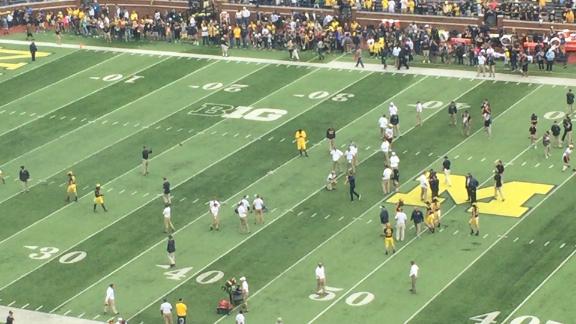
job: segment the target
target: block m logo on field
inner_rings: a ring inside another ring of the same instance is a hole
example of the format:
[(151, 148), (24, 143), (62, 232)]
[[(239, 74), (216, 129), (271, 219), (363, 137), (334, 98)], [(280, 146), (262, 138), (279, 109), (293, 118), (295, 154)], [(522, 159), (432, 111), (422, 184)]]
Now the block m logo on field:
[[(494, 187), (490, 186), (484, 187), (477, 190), (477, 205), (481, 214), (486, 214), (511, 217), (520, 217), (530, 209), (523, 205), (536, 194), (544, 195), (548, 193), (553, 189), (554, 185), (517, 181), (512, 181), (503, 184), (503, 190), (506, 200), (502, 201), (494, 199)], [(443, 174), (437, 174), (440, 181), (439, 195), (443, 195), (446, 191), (449, 197), (453, 200), (455, 204), (463, 204), (467, 203), (467, 194), (465, 186), (465, 176), (459, 175), (451, 175), (450, 180), (452, 185), (448, 188), (444, 183), (445, 179)], [(415, 184), (414, 188), (406, 193), (396, 193), (386, 201), (389, 203), (396, 203), (402, 199), (406, 205), (425, 207), (425, 203), (420, 200), (420, 189), (418, 184)], [(428, 200), (431, 200), (431, 193), (428, 189)], [(446, 198), (439, 198), (440, 203)]]
[[(12, 50), (8, 49), (0, 48), (0, 69), (15, 70), (24, 66), (29, 62), (31, 57), (29, 51), (19, 50)], [(52, 54), (48, 52), (40, 52), (36, 52), (36, 58), (46, 57)]]

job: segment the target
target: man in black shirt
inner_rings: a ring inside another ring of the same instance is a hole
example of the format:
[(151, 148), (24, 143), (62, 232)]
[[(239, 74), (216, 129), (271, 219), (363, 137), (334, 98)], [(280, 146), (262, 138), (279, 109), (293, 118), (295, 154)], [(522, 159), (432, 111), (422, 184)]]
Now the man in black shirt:
[(13, 313), (14, 312), (10, 311), (9, 310), (8, 315), (6, 319), (6, 324), (11, 324), (15, 323), (15, 319), (14, 318)]
[(571, 89), (569, 89), (566, 95), (566, 99), (568, 107), (568, 111), (571, 116), (573, 113), (574, 95)]
[(351, 201), (354, 201), (354, 196), (356, 196), (360, 201), (360, 194), (358, 194), (355, 190), (356, 185), (355, 181), (355, 177), (352, 171), (349, 171), (348, 175), (346, 179), (346, 184), (350, 185), (349, 186), (349, 190)]
[(429, 180), (428, 178), (430, 188), (431, 190), (431, 197), (433, 198), (438, 197), (439, 193), (439, 181), (437, 177), (436, 172), (432, 169), (430, 169), (429, 174)]
[(453, 101), (449, 104), (448, 109), (448, 111), (450, 118), (449, 126), (456, 126), (457, 116), (457, 106), (455, 102)]
[(468, 172), (467, 188), (469, 192), (470, 201), (472, 204), (476, 202), (477, 201), (476, 194), (477, 188), (479, 184), (477, 180), (469, 173)]
[(330, 150), (333, 150), (335, 147), (334, 141), (336, 136), (336, 132), (334, 128), (332, 127), (331, 127), (327, 129), (326, 134), (326, 138), (328, 139), (330, 147)]
[(556, 120), (551, 127), (551, 131), (552, 135), (554, 138), (556, 144), (560, 149), (562, 146), (562, 142), (560, 139), (560, 135), (561, 129)]
[(175, 262), (175, 254), (176, 250), (175, 241), (172, 235), (169, 235), (168, 237), (167, 248), (168, 258), (170, 262), (170, 266), (171, 268), (175, 267), (176, 263)]
[(37, 47), (33, 40), (29, 47), (30, 52), (31, 56), (31, 60), (34, 61), (36, 60), (36, 57)]
[(499, 170), (494, 170), (494, 179), (495, 183), (494, 192), (494, 199), (498, 199), (498, 197), (499, 195), (502, 201), (506, 200), (505, 199), (504, 196), (502, 192), (502, 179), (501, 174), (497, 171)]
[(442, 166), (444, 172), (445, 178), (445, 185), (449, 187), (451, 186), (450, 176), (451, 168), (451, 161), (447, 158), (449, 157), (445, 156), (443, 161)]
[(163, 180), (163, 199), (165, 204), (171, 204), (171, 197), (170, 192), (171, 194), (170, 184), (166, 177), (164, 177)]
[(28, 183), (29, 178), (30, 180), (30, 174), (26, 168), (24, 167), (26, 166), (21, 166), (21, 168), (19, 172), (19, 179), (21, 182), (23, 187), (23, 191), (25, 192), (29, 192)]
[(389, 214), (385, 206), (383, 204), (381, 207), (380, 216), (379, 214), (381, 225), (382, 223), (383, 234), (381, 235), (384, 235), (384, 231), (386, 228), (386, 224), (390, 223), (389, 222)]
[(142, 154), (142, 158), (143, 174), (145, 176), (149, 174), (148, 169), (149, 161), (148, 161), (150, 153), (151, 155), (153, 151), (145, 146), (143, 146)]
[(562, 141), (565, 142), (566, 140), (568, 144), (572, 144), (572, 122), (570, 116), (567, 115), (563, 120), (563, 124), (564, 132), (562, 137)]

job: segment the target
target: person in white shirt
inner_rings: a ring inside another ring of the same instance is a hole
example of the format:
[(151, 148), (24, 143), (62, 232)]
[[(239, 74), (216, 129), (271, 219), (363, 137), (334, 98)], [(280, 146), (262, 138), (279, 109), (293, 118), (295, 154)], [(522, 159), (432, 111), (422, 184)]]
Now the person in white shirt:
[(264, 210), (264, 202), (262, 198), (258, 195), (256, 195), (252, 205), (254, 210), (255, 216), (255, 224), (263, 224), (264, 222), (263, 216)]
[(221, 204), (215, 197), (213, 200), (209, 201), (209, 206), (210, 212), (212, 215), (212, 223), (210, 227), (211, 232), (213, 230), (219, 231), (220, 220), (219, 217), (219, 212), (221, 205)]
[(407, 218), (407, 215), (404, 213), (402, 208), (399, 208), (395, 216), (396, 224), (396, 240), (399, 241), (403, 241), (405, 236), (405, 230)]
[(480, 73), (482, 73), (482, 77), (485, 77), (485, 69), (486, 57), (482, 54), (484, 53), (480, 52), (477, 57), (478, 67), (477, 77), (481, 76), (480, 75)]
[(322, 263), (318, 263), (318, 264), (315, 270), (315, 275), (317, 283), (317, 287), (316, 291), (317, 295), (322, 296), (326, 295), (326, 289), (325, 291), (326, 283), (326, 278), (325, 269)]
[(411, 264), (410, 269), (409, 275), (411, 279), (411, 284), (412, 288), (410, 289), (410, 293), (411, 291), (414, 295), (416, 292), (416, 283), (418, 276), (419, 268), (414, 261), (411, 261), (410, 264)]
[(392, 124), (393, 128), (394, 137), (396, 138), (400, 137), (399, 124), (398, 108), (392, 101), (389, 105), (390, 124)]
[(390, 148), (391, 150), (390, 144), (387, 140), (383, 140), (381, 146), (381, 150), (384, 154), (385, 159), (385, 163), (387, 163), (389, 162), (389, 158)]
[(170, 233), (171, 230), (172, 234), (175, 230), (175, 228), (173, 225), (171, 221), (171, 208), (170, 204), (165, 204), (165, 208), (163, 210), (164, 229), (164, 233)]
[(347, 161), (347, 166), (348, 170), (352, 170), (353, 173), (355, 173), (354, 158), (354, 154), (350, 147), (348, 147), (348, 148), (344, 153), (345, 156)]
[(245, 195), (241, 200), (242, 205), (246, 208), (247, 212), (251, 211), (250, 210), (250, 204), (248, 200), (249, 196), (247, 195)]
[(417, 180), (419, 183), (420, 191), (421, 189), (420, 196), (420, 200), (422, 201), (426, 201), (427, 196), (428, 182), (425, 174), (421, 174), (418, 178)]
[(394, 134), (393, 125), (389, 124), (385, 131), (384, 138), (387, 141), (392, 145), (393, 140), (394, 138)]
[(249, 296), (249, 286), (247, 281), (245, 277), (241, 277), (240, 280), (241, 286), (240, 286), (242, 294), (243, 300), (242, 308), (246, 313), (248, 310), (248, 304), (247, 300)]
[(339, 172), (340, 172), (340, 164), (339, 162), (344, 153), (338, 149), (336, 148), (335, 148), (330, 151), (330, 153), (333, 163), (332, 167), (332, 171)]
[(172, 324), (172, 305), (166, 300), (168, 299), (163, 299), (163, 303), (160, 306), (160, 313), (164, 320), (164, 324)]
[(391, 183), (392, 169), (387, 165), (385, 165), (385, 166), (382, 177), (382, 186), (384, 194), (386, 194), (390, 193), (391, 187)]
[(236, 210), (235, 210), (239, 217), (240, 221), (240, 232), (243, 233), (249, 233), (249, 228), (247, 218), (248, 210), (246, 206), (245, 206), (242, 202), (242, 201), (237, 204)]
[(335, 171), (331, 171), (327, 177), (326, 182), (326, 189), (329, 191), (335, 190), (336, 189), (337, 179), (336, 173)]
[(352, 160), (354, 167), (357, 167), (358, 165), (358, 149), (357, 145), (353, 142), (351, 142), (350, 146), (349, 144), (349, 149), (352, 154), (353, 158)]
[(422, 124), (422, 117), (421, 117), (423, 110), (423, 106), (421, 102), (419, 101), (417, 101), (416, 106), (416, 126), (421, 126)]
[(380, 134), (383, 139), (384, 139), (384, 134), (385, 130), (388, 126), (388, 120), (385, 114), (384, 114), (379, 118), (378, 123), (380, 130)]
[(239, 310), (238, 314), (236, 315), (235, 322), (237, 324), (245, 324), (245, 317), (243, 313), (243, 310)]
[(108, 314), (108, 311), (113, 311), (111, 312), (115, 315), (119, 313), (118, 312), (115, 306), (115, 286), (114, 284), (110, 284), (107, 289), (106, 291), (106, 295), (104, 305), (104, 313)]
[(393, 169), (398, 169), (399, 164), (400, 160), (398, 156), (397, 156), (395, 152), (393, 152), (391, 153), (390, 162), (390, 167)]

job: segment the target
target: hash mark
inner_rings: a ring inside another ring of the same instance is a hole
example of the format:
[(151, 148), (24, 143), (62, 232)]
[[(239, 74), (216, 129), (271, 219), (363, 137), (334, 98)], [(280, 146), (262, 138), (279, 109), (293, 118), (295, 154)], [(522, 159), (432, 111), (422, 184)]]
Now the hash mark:
[(331, 215), (329, 214), (325, 216), (324, 219), (327, 219), (331, 217)]
[(519, 237), (517, 237), (513, 240), (513, 244), (514, 243), (519, 240)]
[(554, 165), (550, 165), (548, 168), (550, 169), (554, 167)]
[(457, 229), (454, 233), (453, 231), (453, 235), (457, 235), (459, 232)]
[(527, 163), (525, 160), (521, 165), (521, 166), (525, 166)]
[(166, 131), (170, 131), (172, 128), (173, 127), (170, 127), (166, 128)]
[(199, 198), (196, 198), (192, 203), (194, 204), (198, 202), (199, 200)]
[(366, 224), (370, 224), (372, 221), (372, 219), (369, 219), (366, 223)]
[(311, 218), (313, 218), (317, 216), (317, 213), (313, 213), (311, 216)]
[(487, 238), (489, 234), (485, 234), (483, 237), (483, 239), (486, 239)]
[(342, 217), (341, 217), (337, 220), (340, 221), (344, 219), (343, 215)]
[(486, 160), (485, 156), (484, 158), (482, 158), (480, 162), (484, 162)]
[(282, 142), (286, 140), (286, 138), (283, 138), (279, 141)]
[(86, 313), (82, 313), (78, 315), (78, 318), (82, 318), (85, 314)]
[(38, 311), (41, 310), (43, 307), (43, 305), (41, 305), (34, 310)]
[(564, 248), (566, 245), (566, 243), (564, 243), (560, 245), (560, 249)]
[(303, 211), (301, 211), (296, 215), (299, 216), (303, 214)]
[(10, 307), (14, 304), (15, 304), (16, 301), (12, 301), (11, 303), (6, 306)]
[(24, 309), (29, 306), (29, 303), (26, 304), (21, 307), (23, 309)]
[(239, 133), (236, 133), (236, 135), (235, 133), (233, 137), (238, 137), (239, 135)]
[(401, 153), (404, 154), (405, 154), (409, 151), (407, 150), (406, 150)]
[(126, 191), (125, 190), (125, 189), (123, 189), (118, 193), (121, 194)]
[(135, 191), (130, 194), (132, 195), (134, 195), (139, 192), (137, 191)]
[(532, 240), (530, 240), (528, 244), (530, 244), (534, 243), (534, 242), (533, 238)]
[(453, 158), (456, 159), (457, 159), (461, 156), (459, 155), (457, 155)]
[(467, 161), (469, 161), (474, 157), (471, 156), (470, 155), (467, 159)]
[(420, 154), (420, 151), (419, 151), (414, 154), (417, 156)]
[(182, 198), (181, 197), (180, 202), (181, 202), (187, 199), (186, 198), (186, 197)]
[(70, 313), (71, 313), (71, 310), (66, 311), (63, 315), (66, 316)]
[(431, 157), (434, 153), (433, 154), (432, 152), (428, 154), (428, 157)]
[(116, 125), (120, 122), (116, 121), (112, 123), (112, 125)]
[(548, 244), (549, 246), (550, 241), (548, 241), (544, 244), (545, 248)]

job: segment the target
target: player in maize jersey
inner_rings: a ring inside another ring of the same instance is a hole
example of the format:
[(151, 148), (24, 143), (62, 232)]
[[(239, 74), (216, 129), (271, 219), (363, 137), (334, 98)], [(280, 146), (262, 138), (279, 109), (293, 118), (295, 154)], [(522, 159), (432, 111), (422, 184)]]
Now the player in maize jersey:
[(307, 150), (307, 135), (305, 131), (301, 129), (298, 129), (295, 134), (295, 138), (297, 146), (297, 148), (301, 157), (303, 156), (308, 157)]
[(469, 222), (469, 225), (471, 230), (470, 235), (474, 235), (478, 236), (479, 234), (479, 216), (478, 209), (476, 204), (472, 204), (471, 215)]
[(68, 179), (67, 180), (67, 194), (66, 201), (68, 204), (71, 200), (72, 197), (75, 202), (78, 202), (76, 177), (74, 175), (72, 171), (69, 171), (67, 174)]
[(96, 212), (96, 209), (97, 205), (100, 205), (105, 212), (107, 212), (107, 208), (105, 207), (104, 200), (104, 194), (101, 193), (101, 185), (99, 184), (97, 184), (94, 192), (95, 198), (94, 197), (94, 202), (93, 211)]

